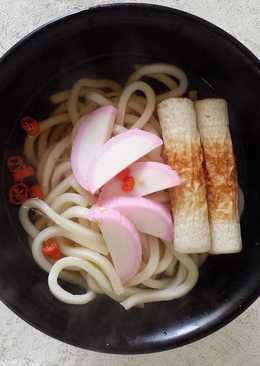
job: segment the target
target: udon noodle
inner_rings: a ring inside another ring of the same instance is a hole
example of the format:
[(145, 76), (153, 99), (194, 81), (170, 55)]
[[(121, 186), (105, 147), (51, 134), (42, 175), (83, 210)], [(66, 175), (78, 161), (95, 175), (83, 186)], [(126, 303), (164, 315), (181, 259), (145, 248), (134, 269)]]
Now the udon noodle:
[[(95, 204), (97, 197), (88, 192), (79, 185), (73, 176), (70, 163), (71, 144), (81, 116), (88, 114), (101, 106), (112, 105), (116, 106), (118, 111), (117, 119), (113, 129), (113, 135), (119, 134), (131, 128), (143, 129), (161, 137), (161, 129), (156, 110), (158, 103), (172, 96), (182, 96), (187, 90), (188, 83), (186, 74), (176, 66), (164, 64), (152, 64), (136, 68), (124, 87), (113, 80), (84, 78), (77, 81), (70, 90), (66, 90), (50, 96), (50, 101), (54, 106), (52, 114), (40, 124), (40, 133), (37, 137), (27, 136), (24, 147), (24, 153), (27, 161), (35, 167), (39, 183), (43, 188), (44, 200), (30, 199), (20, 207), (20, 221), (30, 238), (29, 242), (34, 260), (45, 271), (49, 273), (48, 282), (50, 290), (57, 299), (69, 304), (85, 304), (93, 300), (97, 294), (105, 294), (121, 304), (126, 310), (150, 302), (173, 300), (183, 296), (191, 290), (198, 280), (199, 268), (205, 261), (207, 254), (197, 254), (187, 255), (176, 252), (170, 244), (142, 233), (143, 251), (141, 268), (126, 286), (123, 286), (114, 266), (107, 246), (97, 224), (92, 223), (86, 219), (86, 212)], [(42, 243), (51, 238), (55, 238), (64, 257), (55, 263), (42, 254)], [(87, 291), (83, 294), (73, 294), (63, 289), (58, 282), (58, 278), (80, 286)], [(163, 191), (147, 197), (166, 206), (170, 205), (168, 191)], [(162, 149), (158, 148), (142, 160), (163, 162)], [(158, 95), (148, 82), (152, 79), (160, 83), (168, 90)], [(29, 214), (32, 209), (36, 212), (36, 220), (32, 221)]]

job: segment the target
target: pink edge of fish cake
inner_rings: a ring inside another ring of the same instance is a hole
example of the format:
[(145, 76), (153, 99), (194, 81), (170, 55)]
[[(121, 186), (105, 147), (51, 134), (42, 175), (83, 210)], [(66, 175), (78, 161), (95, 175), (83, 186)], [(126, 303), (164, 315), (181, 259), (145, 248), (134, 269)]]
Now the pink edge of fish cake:
[[(121, 196), (135, 196), (139, 197), (144, 196), (167, 189), (172, 188), (181, 184), (181, 180), (177, 172), (170, 167), (169, 165), (161, 163), (155, 162), (137, 162), (129, 166), (130, 174), (134, 178), (135, 182), (134, 189), (130, 192), (124, 192), (122, 189), (122, 182), (116, 177), (112, 179), (103, 186), (100, 193), (98, 200), (98, 204), (101, 204), (110, 199)], [(147, 174), (151, 176), (147, 180), (142, 181), (144, 175), (148, 175)], [(155, 182), (157, 178), (158, 183)]]
[(140, 267), (142, 255), (142, 247), (139, 234), (135, 227), (126, 217), (116, 210), (109, 208), (99, 207), (90, 209), (87, 218), (91, 221), (97, 222), (100, 226), (102, 233), (110, 251), (115, 268), (118, 273), (121, 280), (125, 284), (131, 280), (137, 273)]
[[(86, 137), (85, 135), (85, 131), (88, 127), (88, 123), (90, 123), (95, 119), (102, 117), (102, 115), (106, 114), (106, 119), (108, 115), (109, 120), (107, 128), (109, 136), (107, 138), (109, 138), (112, 132), (113, 124), (116, 117), (117, 111), (115, 107), (111, 105), (99, 108), (90, 114), (82, 117), (79, 121), (79, 126), (76, 131), (75, 136), (72, 143), (71, 160), (71, 165), (73, 173), (76, 179), (81, 186), (87, 190), (89, 190), (88, 178), (86, 177), (89, 175), (88, 171), (91, 164), (91, 160), (89, 161), (84, 160), (84, 164), (82, 164), (80, 159), (84, 159), (86, 157), (80, 157), (80, 148), (83, 141)], [(95, 149), (91, 154), (94, 158), (98, 153), (100, 149), (106, 141), (100, 141), (100, 147)]]
[[(89, 189), (92, 194), (95, 194), (100, 188), (114, 177), (121, 171), (133, 163), (140, 158), (156, 148), (163, 144), (163, 140), (153, 134), (139, 129), (132, 129), (122, 133), (109, 139), (103, 146), (103, 147), (92, 162), (89, 168)], [(141, 137), (146, 140), (150, 141), (151, 145), (138, 156), (128, 163), (120, 167), (120, 169), (115, 171), (113, 175), (106, 181), (100, 186), (95, 184), (94, 179), (98, 161), (110, 148), (112, 146), (123, 141), (127, 144), (127, 140), (136, 137)]]
[(139, 231), (162, 239), (168, 241), (173, 241), (173, 222), (171, 214), (169, 210), (160, 204), (153, 201), (147, 198), (141, 197), (126, 197), (122, 196), (122, 197), (115, 198), (105, 202), (104, 205), (105, 207), (110, 208), (117, 210), (129, 219), (136, 227)]

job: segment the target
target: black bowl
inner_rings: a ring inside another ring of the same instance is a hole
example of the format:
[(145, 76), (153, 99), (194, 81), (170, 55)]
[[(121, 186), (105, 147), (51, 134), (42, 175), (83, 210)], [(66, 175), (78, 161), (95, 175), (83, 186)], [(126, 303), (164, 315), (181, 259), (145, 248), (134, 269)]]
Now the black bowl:
[[(1, 162), (1, 212), (0, 299), (22, 318), (45, 333), (71, 344), (96, 351), (116, 353), (142, 353), (159, 351), (183, 345), (205, 336), (224, 325), (238, 315), (258, 297), (260, 285), (260, 178), (259, 171), (260, 157), (258, 153), (260, 142), (260, 65), (258, 60), (243, 46), (231, 36), (214, 26), (194, 16), (178, 11), (158, 6), (126, 4), (96, 8), (63, 18), (38, 30), (20, 42), (3, 57), (0, 64), (1, 131), (0, 144), (2, 149)], [(22, 147), (24, 136), (19, 131), (18, 122), (23, 114), (31, 114), (43, 118), (50, 112), (47, 96), (51, 93), (66, 88), (83, 75), (109, 77), (124, 81), (134, 64), (159, 61), (177, 64), (187, 72), (190, 80), (190, 88), (197, 88), (201, 97), (214, 95), (226, 98), (230, 104), (231, 127), (239, 171), (239, 180), (246, 197), (246, 205), (241, 221), (243, 240), (243, 252), (238, 255), (215, 256), (210, 258), (202, 268), (199, 283), (187, 296), (172, 302), (149, 304), (143, 309), (125, 310), (111, 300), (101, 296), (86, 306), (70, 306), (57, 301), (48, 290), (47, 275), (37, 267), (28, 249), (25, 235), (19, 223), (16, 209), (8, 204), (7, 195), (10, 178), (6, 172), (5, 163), (6, 154)]]

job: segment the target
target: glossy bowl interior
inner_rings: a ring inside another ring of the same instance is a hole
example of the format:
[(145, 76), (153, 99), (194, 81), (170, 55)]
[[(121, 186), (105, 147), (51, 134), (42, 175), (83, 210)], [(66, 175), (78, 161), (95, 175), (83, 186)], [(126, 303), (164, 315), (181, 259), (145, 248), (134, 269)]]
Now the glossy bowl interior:
[[(180, 346), (202, 337), (222, 326), (236, 316), (258, 297), (260, 285), (260, 212), (259, 208), (260, 198), (259, 154), (260, 136), (260, 65), (257, 59), (244, 47), (230, 36), (214, 26), (196, 17), (172, 9), (154, 6), (129, 4), (95, 8), (61, 19), (38, 30), (16, 45), (0, 62), (0, 90), (1, 112), (0, 145), (2, 150), (1, 159), (1, 200), (0, 221), (1, 225), (0, 286), (0, 299), (25, 320), (42, 331), (65, 342), (81, 347), (102, 352), (125, 353), (147, 353)], [(246, 205), (241, 222), (244, 248), (242, 254), (211, 257), (201, 269), (199, 284), (186, 296), (173, 302), (149, 304), (143, 309), (125, 310), (108, 298), (101, 296), (86, 306), (66, 305), (56, 300), (48, 290), (47, 275), (34, 263), (27, 244), (27, 238), (18, 222), (17, 209), (8, 205), (7, 192), (10, 180), (5, 167), (5, 160), (8, 153), (21, 149), (24, 138), (18, 127), (19, 120), (23, 114), (35, 115), (40, 119), (46, 117), (51, 109), (48, 99), (49, 94), (69, 87), (82, 76), (114, 78), (123, 82), (136, 64), (151, 62), (166, 62), (178, 65), (188, 73), (191, 89), (198, 89), (200, 97), (215, 96), (227, 98), (230, 107), (231, 129), (238, 164), (239, 182), (245, 194)]]

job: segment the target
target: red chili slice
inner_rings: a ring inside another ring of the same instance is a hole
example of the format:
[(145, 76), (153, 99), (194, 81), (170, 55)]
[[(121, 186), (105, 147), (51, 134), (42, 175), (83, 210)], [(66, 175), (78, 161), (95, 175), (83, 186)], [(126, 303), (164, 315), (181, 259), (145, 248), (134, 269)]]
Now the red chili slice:
[(118, 173), (116, 177), (120, 180), (124, 181), (124, 180), (128, 178), (130, 174), (130, 170), (131, 169), (127, 168), (125, 169), (119, 173)]
[(23, 183), (18, 183), (11, 186), (8, 193), (9, 198), (9, 202), (14, 205), (20, 205), (24, 203), (29, 197), (29, 193), (28, 186)]
[(122, 186), (122, 190), (125, 192), (131, 192), (133, 190), (135, 183), (134, 177), (130, 176), (128, 177), (123, 181)]
[(42, 247), (42, 251), (43, 255), (44, 255), (51, 258), (55, 260), (57, 260), (61, 259), (63, 255), (62, 254), (60, 250), (59, 246), (56, 240), (52, 239), (48, 239), (43, 245)]
[(22, 118), (21, 122), (21, 126), (29, 136), (37, 136), (40, 132), (40, 126), (39, 122), (35, 119), (29, 116), (25, 116), (27, 117)]
[(7, 165), (8, 171), (12, 173), (16, 171), (16, 170), (24, 167), (25, 166), (25, 162), (23, 158), (19, 155), (12, 155), (14, 156), (10, 156), (7, 160)]
[(34, 175), (34, 171), (33, 167), (29, 166), (30, 165), (26, 165), (22, 167), (17, 169), (13, 172), (13, 178), (15, 182), (20, 182), (29, 177), (35, 176)]
[(42, 189), (40, 185), (38, 184), (36, 184), (31, 187), (30, 187), (29, 191), (31, 199), (32, 198), (36, 198), (43, 199), (44, 197)]

